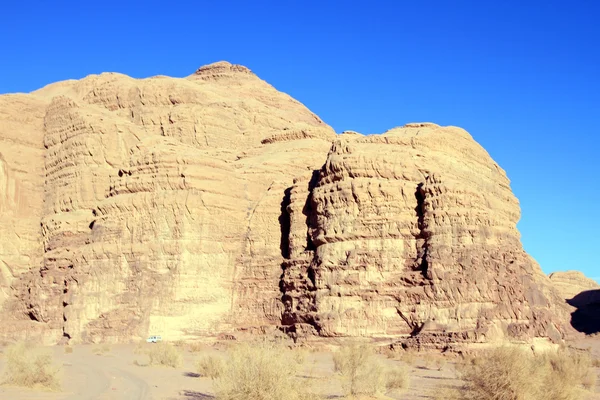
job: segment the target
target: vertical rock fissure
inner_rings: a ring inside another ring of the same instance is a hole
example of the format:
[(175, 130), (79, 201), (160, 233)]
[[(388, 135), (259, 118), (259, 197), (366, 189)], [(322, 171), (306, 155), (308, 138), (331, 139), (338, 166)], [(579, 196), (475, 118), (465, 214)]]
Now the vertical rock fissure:
[[(281, 300), (284, 306), (281, 321), (283, 331), (296, 340), (307, 329), (317, 333), (320, 328), (314, 319), (316, 280), (317, 272), (314, 267), (313, 259), (316, 246), (312, 240), (311, 231), (315, 224), (312, 193), (318, 182), (320, 175), (320, 170), (313, 170), (307, 189), (303, 190), (296, 185), (285, 190), (281, 208), (280, 223), (282, 236), (281, 240), (282, 254), (284, 260), (281, 266), (282, 270), (279, 287), (281, 292)], [(298, 234), (305, 228), (305, 243), (298, 243)], [(306, 197), (300, 197), (301, 203), (295, 201), (300, 193), (306, 193)], [(292, 236), (296, 237), (296, 241), (292, 243)], [(305, 217), (298, 220), (300, 214)]]
[(419, 232), (416, 238), (417, 253), (417, 257), (415, 261), (415, 270), (420, 271), (424, 278), (428, 278), (428, 272), (429, 268), (427, 256), (428, 248), (428, 237), (426, 230), (424, 218), (425, 214), (425, 192), (423, 188), (424, 184), (423, 182), (418, 184), (415, 192), (415, 196), (417, 203), (415, 210), (417, 217), (418, 228)]

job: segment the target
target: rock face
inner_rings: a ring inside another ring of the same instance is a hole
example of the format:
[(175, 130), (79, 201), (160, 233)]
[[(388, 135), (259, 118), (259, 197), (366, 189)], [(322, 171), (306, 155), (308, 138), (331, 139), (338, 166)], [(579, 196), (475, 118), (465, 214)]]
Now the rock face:
[(589, 278), (579, 271), (567, 271), (565, 272), (556, 272), (549, 275), (550, 280), (557, 289), (561, 295), (572, 308), (571, 319), (571, 324), (577, 331), (588, 334), (600, 333), (600, 285), (596, 281)]
[(552, 283), (563, 299), (570, 300), (579, 294), (586, 291), (600, 289), (600, 284), (594, 280), (587, 277), (580, 271), (567, 271), (563, 272), (555, 272), (550, 274), (549, 277)]
[[(505, 338), (548, 337), (558, 341), (568, 329), (565, 309), (537, 264), (523, 251), (516, 226), (520, 213), (517, 200), (511, 192), (506, 174), (464, 130), (452, 127), (443, 128), (433, 124), (410, 124), (376, 136), (342, 135), (335, 141), (305, 206), (308, 211), (309, 239), (305, 252), (294, 241), (290, 241), (290, 257), (285, 270), (286, 320), (292, 331), (312, 331), (326, 336), (349, 335), (385, 336), (410, 334), (425, 344), (442, 345), (446, 342), (499, 340)], [(297, 198), (305, 198), (305, 186), (293, 188), (289, 209), (294, 228), (301, 205), (296, 206)]]
[(506, 337), (521, 338), (544, 337), (557, 341), (569, 333), (567, 310), (547, 278), (522, 248), (516, 226), (520, 211), (504, 172), (463, 129), (415, 123), (372, 137), (350, 132), (338, 135), (318, 117), (288, 95), (279, 92), (244, 67), (222, 62), (200, 68), (195, 74), (185, 78), (156, 77), (138, 80), (119, 74), (104, 74), (53, 84), (30, 94), (0, 96), (0, 334), (5, 337), (27, 337), (51, 344), (65, 339), (75, 342), (126, 341), (156, 333), (173, 340), (241, 331), (260, 332), (280, 326), (291, 335), (352, 335), (396, 337), (406, 335), (423, 342), (488, 341)]

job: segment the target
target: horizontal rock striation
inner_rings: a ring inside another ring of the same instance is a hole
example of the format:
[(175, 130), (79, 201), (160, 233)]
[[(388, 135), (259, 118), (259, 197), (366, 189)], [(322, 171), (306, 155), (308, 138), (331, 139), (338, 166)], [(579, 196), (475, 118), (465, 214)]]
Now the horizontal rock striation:
[(417, 345), (541, 337), (559, 341), (569, 332), (567, 312), (549, 281), (522, 248), (516, 226), (520, 211), (504, 172), (464, 130), (427, 123), (410, 124), (379, 135), (365, 136), (349, 131), (339, 135), (302, 104), (258, 78), (247, 67), (221, 62), (202, 67), (186, 78), (156, 77), (138, 80), (114, 72), (56, 83), (29, 94), (0, 96), (0, 314), (0, 337), (9, 338), (25, 337), (46, 342), (125, 342), (155, 333), (171, 340), (244, 332), (259, 333), (280, 327), (291, 335), (411, 337)]
[(593, 290), (600, 289), (600, 284), (594, 280), (587, 277), (580, 271), (566, 271), (562, 272), (555, 272), (548, 275), (553, 285), (558, 291), (561, 297), (566, 300), (570, 300), (582, 292)]
[(1, 96), (0, 140), (4, 143), (0, 152), (2, 195), (0, 222), (4, 232), (0, 248), (2, 318), (14, 318), (17, 328), (2, 327), (4, 336), (29, 334), (50, 343), (65, 340), (88, 342), (125, 341), (156, 333), (172, 340), (239, 330), (260, 330), (280, 324), (282, 306), (279, 285), (282, 261), (280, 217), (284, 190), (292, 185), (295, 176), (310, 174), (321, 166), (336, 133), (303, 105), (259, 79), (249, 69), (223, 62), (201, 68), (195, 75), (182, 79), (160, 77), (138, 80), (119, 74), (104, 74), (51, 85), (29, 95)]
[(511, 192), (506, 174), (463, 129), (432, 124), (411, 124), (375, 136), (344, 135), (335, 141), (313, 189), (307, 197), (302, 187), (292, 189), (291, 219), (295, 220), (300, 208), (294, 206), (296, 194), (309, 199), (304, 209), (309, 234), (307, 251), (298, 251), (296, 243), (301, 235), (290, 236), (290, 259), (286, 264), (283, 287), (288, 295), (287, 313), (288, 330), (301, 332), (312, 331), (325, 336), (419, 336), (420, 342), (445, 344), (446, 337), (461, 338), (469, 342), (545, 337), (558, 342), (570, 330), (567, 313), (537, 264), (523, 251), (516, 225), (520, 215), (518, 201)]

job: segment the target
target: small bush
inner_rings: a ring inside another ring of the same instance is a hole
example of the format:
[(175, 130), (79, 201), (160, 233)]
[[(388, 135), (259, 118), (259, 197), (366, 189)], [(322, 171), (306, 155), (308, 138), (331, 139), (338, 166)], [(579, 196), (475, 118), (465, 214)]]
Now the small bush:
[(230, 348), (227, 353), (227, 359), (215, 383), (216, 396), (218, 400), (270, 400), (275, 399), (298, 400), (308, 400), (320, 398), (307, 390), (306, 383), (301, 381), (297, 376), (298, 363), (289, 361), (293, 358), (292, 351), (280, 345), (269, 343), (250, 344), (244, 343)]
[(589, 389), (595, 385), (595, 375), (591, 369), (591, 360), (588, 355), (565, 349), (551, 351), (535, 356), (529, 351), (513, 347), (501, 347), (487, 352), (460, 367), (459, 371), (464, 383), (456, 398), (464, 400), (576, 400), (585, 398), (584, 389)]
[(296, 348), (292, 350), (292, 356), (295, 362), (300, 365), (305, 363), (308, 355), (308, 350), (307, 350), (303, 348)]
[(104, 344), (93, 347), (92, 352), (97, 355), (103, 355), (107, 354), (111, 351), (111, 347), (110, 344), (104, 343)]
[(408, 387), (408, 375), (404, 369), (400, 367), (392, 369), (386, 368), (383, 363), (379, 360), (371, 348), (366, 345), (351, 345), (341, 348), (334, 356), (334, 365), (335, 371), (341, 375), (343, 380), (343, 389), (347, 395), (367, 395), (371, 396), (389, 390), (398, 390)]
[(137, 342), (136, 346), (133, 351), (135, 355), (136, 354), (146, 354), (148, 350), (149, 346), (149, 344), (144, 341), (140, 341), (138, 342)]
[(199, 375), (213, 379), (213, 380), (219, 378), (223, 369), (223, 361), (221, 358), (214, 356), (204, 356), (199, 359), (196, 363), (196, 370)]
[(600, 358), (593, 358), (592, 361), (592, 366), (595, 368), (600, 368)]
[[(592, 368), (592, 360), (589, 353), (574, 351), (572, 350), (563, 349), (546, 353), (542, 355), (541, 360), (546, 369), (545, 383), (557, 394), (563, 394), (565, 399), (572, 392), (577, 392), (578, 387), (580, 386), (587, 390), (594, 388), (596, 381), (596, 375)], [(555, 397), (558, 399), (562, 397)]]
[(13, 385), (31, 388), (37, 387), (46, 389), (55, 390), (60, 389), (60, 368), (54, 365), (52, 353), (49, 349), (36, 348), (22, 342), (9, 346), (6, 352), (6, 358), (5, 383)]
[(177, 368), (181, 366), (183, 362), (182, 354), (179, 350), (170, 344), (161, 342), (162, 343), (157, 343), (147, 347), (147, 354), (149, 358), (149, 364), (152, 365), (166, 366), (168, 367)]
[(391, 390), (397, 390), (406, 389), (409, 385), (409, 381), (408, 374), (405, 368), (400, 366), (396, 366), (396, 367), (388, 369), (386, 373), (386, 389)]
[(190, 343), (186, 346), (188, 351), (194, 353), (201, 352), (205, 350), (206, 350), (206, 345), (202, 343)]

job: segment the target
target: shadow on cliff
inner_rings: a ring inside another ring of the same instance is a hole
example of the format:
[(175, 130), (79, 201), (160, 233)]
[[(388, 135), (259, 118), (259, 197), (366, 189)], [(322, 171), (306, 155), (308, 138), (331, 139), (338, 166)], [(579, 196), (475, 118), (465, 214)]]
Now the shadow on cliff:
[(587, 334), (592, 334), (600, 332), (600, 290), (588, 290), (580, 293), (566, 302), (577, 309), (571, 314), (571, 325), (578, 331)]

